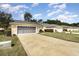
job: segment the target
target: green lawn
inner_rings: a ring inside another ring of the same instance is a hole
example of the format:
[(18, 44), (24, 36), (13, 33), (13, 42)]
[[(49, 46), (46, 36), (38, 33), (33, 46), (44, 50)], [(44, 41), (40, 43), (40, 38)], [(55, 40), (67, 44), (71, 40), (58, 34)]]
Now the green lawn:
[(72, 32), (79, 33), (79, 31), (74, 31)]
[(42, 32), (44, 33), (40, 33), (40, 34), (48, 36), (57, 38), (69, 41), (75, 42), (79, 43), (79, 34), (74, 34), (62, 33), (50, 32)]
[(12, 45), (15, 45), (10, 48), (8, 48), (4, 49), (5, 48), (2, 49), (1, 47), (0, 52), (0, 56), (27, 56), (26, 52), (25, 51), (17, 37), (18, 36), (9, 37), (2, 35), (0, 35), (0, 41), (5, 41), (5, 38), (7, 38), (7, 40), (12, 40)]
[(6, 41), (12, 39), (9, 35), (8, 37), (2, 34), (1, 36), (0, 34), (0, 43), (2, 41)]

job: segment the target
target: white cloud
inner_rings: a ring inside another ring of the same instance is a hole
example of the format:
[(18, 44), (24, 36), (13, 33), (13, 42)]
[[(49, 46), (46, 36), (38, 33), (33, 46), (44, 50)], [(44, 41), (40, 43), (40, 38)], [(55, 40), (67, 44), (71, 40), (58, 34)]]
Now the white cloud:
[(37, 18), (39, 17), (43, 14), (40, 13), (38, 14), (36, 14), (32, 17)]
[(33, 2), (32, 7), (35, 7), (39, 5), (39, 3), (34, 3)]
[(48, 16), (49, 16), (53, 17), (50, 19), (57, 19), (63, 22), (67, 22), (71, 23), (71, 21), (78, 19), (79, 19), (79, 15), (77, 14), (72, 13), (74, 12), (70, 12), (65, 9), (64, 10), (60, 9), (58, 9), (56, 10), (49, 13), (48, 12)]
[(74, 15), (71, 17), (78, 17), (79, 15)]
[(0, 4), (1, 9), (2, 8), (6, 8), (4, 9), (11, 7), (11, 5), (9, 4)]
[(69, 11), (65, 11), (64, 14), (70, 14), (70, 12)]
[(24, 20), (24, 14), (20, 14), (20, 19), (23, 20)]
[(8, 11), (9, 12), (16, 12), (22, 8), (24, 9), (28, 9), (30, 8), (25, 5), (20, 5), (12, 6), (9, 4), (1, 4), (0, 7), (1, 8), (4, 10)]
[(54, 8), (61, 9), (66, 9), (66, 4), (58, 4), (60, 5), (55, 5)]
[(55, 11), (49, 12), (47, 16), (49, 16), (49, 17), (53, 15), (60, 13), (58, 12), (63, 12), (59, 9)]
[(54, 5), (60, 4), (58, 3), (49, 3), (48, 6), (51, 7)]
[(50, 12), (50, 10), (45, 11), (48, 12)]
[[(9, 10), (11, 12), (16, 12), (21, 9), (29, 9), (30, 8), (24, 5), (16, 5), (18, 6), (10, 7)], [(22, 10), (22, 11), (23, 11), (24, 10)]]
[(68, 19), (70, 17), (67, 15), (59, 15), (58, 14), (57, 19), (62, 20)]
[(58, 19), (62, 21), (72, 20), (76, 18), (78, 18), (79, 15), (73, 14), (74, 15), (69, 15), (61, 14), (63, 15), (58, 15), (57, 18)]
[(29, 9), (27, 8), (30, 8), (24, 5), (18, 5), (13, 8), (19, 10), (21, 8)]
[[(63, 14), (64, 12), (67, 14), (70, 12), (65, 12), (66, 7), (66, 4), (53, 4), (55, 5), (53, 6), (54, 10), (51, 12), (49, 12), (47, 16), (52, 16), (56, 14), (58, 14), (62, 12)], [(52, 4), (49, 5), (54, 5)], [(49, 10), (48, 9), (48, 11), (49, 11)]]

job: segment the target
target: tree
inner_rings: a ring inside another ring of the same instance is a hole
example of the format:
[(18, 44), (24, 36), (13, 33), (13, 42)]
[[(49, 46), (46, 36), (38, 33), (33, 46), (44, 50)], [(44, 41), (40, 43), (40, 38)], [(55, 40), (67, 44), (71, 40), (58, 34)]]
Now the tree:
[(39, 23), (43, 23), (43, 20), (41, 19), (38, 20)]
[(31, 20), (31, 22), (38, 22), (36, 21), (38, 20), (35, 19)]
[(12, 15), (4, 12), (0, 12), (0, 27), (7, 29), (9, 27), (9, 23), (14, 20), (12, 20)]
[(30, 13), (26, 12), (25, 11), (24, 17), (25, 21), (31, 21), (32, 15)]
[(72, 23), (71, 26), (78, 26), (78, 23)]
[(61, 23), (61, 21), (57, 20), (51, 20), (47, 19), (49, 20), (45, 21), (45, 23), (52, 24), (56, 24), (60, 25)]
[(49, 19), (43, 23), (54, 24), (61, 25), (65, 25), (70, 26), (70, 24), (65, 22), (61, 22), (61, 21), (57, 19), (55, 20), (49, 20)]

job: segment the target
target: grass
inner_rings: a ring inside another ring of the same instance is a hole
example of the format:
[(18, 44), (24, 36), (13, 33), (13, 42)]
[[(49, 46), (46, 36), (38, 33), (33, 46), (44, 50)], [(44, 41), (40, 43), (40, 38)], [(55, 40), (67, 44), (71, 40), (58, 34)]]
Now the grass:
[(40, 33), (40, 34), (52, 37), (61, 39), (69, 41), (75, 42), (79, 43), (79, 34), (70, 34), (66, 33), (62, 32), (64, 33), (51, 32), (42, 32), (44, 33)]
[(25, 51), (17, 37), (18, 36), (8, 37), (7, 36), (5, 37), (4, 35), (0, 35), (0, 41), (4, 41), (1, 39), (7, 38), (8, 40), (8, 38), (12, 40), (12, 45), (14, 45), (10, 48), (2, 49), (0, 49), (0, 56), (27, 56), (27, 55)]
[(79, 31), (74, 31), (72, 32), (79, 33)]
[(8, 37), (4, 35), (0, 35), (0, 43), (2, 41), (6, 41), (12, 39), (9, 35)]

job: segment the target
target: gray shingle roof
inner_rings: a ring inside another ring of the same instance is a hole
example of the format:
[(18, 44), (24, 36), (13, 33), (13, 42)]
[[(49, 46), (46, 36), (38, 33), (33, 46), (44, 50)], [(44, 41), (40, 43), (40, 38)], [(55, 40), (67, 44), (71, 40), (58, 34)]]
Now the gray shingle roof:
[(44, 23), (42, 24), (44, 27), (51, 28), (61, 28), (61, 26), (54, 24), (50, 24)]

